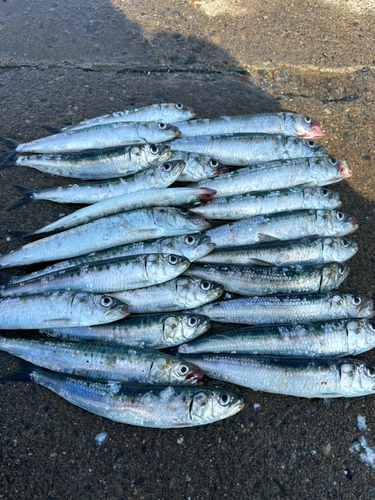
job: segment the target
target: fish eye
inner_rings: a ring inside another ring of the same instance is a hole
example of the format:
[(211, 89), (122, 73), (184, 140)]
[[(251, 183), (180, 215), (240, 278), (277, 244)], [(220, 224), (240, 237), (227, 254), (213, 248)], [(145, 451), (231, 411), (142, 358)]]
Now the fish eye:
[(172, 166), (170, 163), (166, 163), (162, 165), (164, 166), (162, 167), (165, 172), (167, 172), (171, 170)]
[(191, 327), (197, 326), (196, 325), (198, 321), (196, 317), (190, 317), (188, 321), (188, 325)]
[(177, 370), (177, 372), (178, 374), (183, 376), (188, 375), (186, 374), (190, 371), (189, 370), (188, 366), (184, 365), (180, 365)]
[(158, 127), (162, 130), (166, 129), (166, 124), (164, 123), (160, 123), (159, 122)]
[(176, 104), (175, 105), (176, 109), (181, 110), (183, 109), (183, 104), (178, 103)]
[(330, 158), (329, 159), (329, 160), (332, 165), (336, 165), (337, 163), (337, 159), (332, 157)]
[(337, 219), (341, 221), (342, 220), (344, 219), (344, 214), (340, 212), (337, 212), (336, 215)]
[(314, 141), (311, 140), (307, 141), (307, 143), (308, 147), (312, 148), (312, 149), (316, 147), (316, 145)]
[(355, 296), (354, 298), (353, 296), (353, 303), (356, 307), (357, 306), (361, 304), (361, 298), (359, 296)]
[(347, 248), (349, 246), (350, 242), (351, 241), (344, 238), (343, 237), (340, 241), (341, 245), (345, 248)]
[(113, 303), (113, 299), (111, 297), (107, 296), (103, 296), (100, 301), (100, 304), (104, 307), (110, 307)]
[(320, 190), (322, 196), (327, 196), (329, 192), (329, 190), (328, 190), (324, 188)]
[(179, 209), (179, 211), (182, 215), (186, 215), (190, 212), (188, 210), (184, 209)]
[(205, 291), (209, 290), (211, 285), (210, 282), (204, 280), (203, 282), (202, 280), (200, 285), (203, 291), (204, 289)]
[(375, 368), (371, 366), (366, 366), (364, 370), (366, 375), (370, 377), (374, 377), (375, 375)]
[(210, 162), (210, 166), (215, 167), (217, 167), (219, 164), (220, 163), (216, 160), (211, 159)]
[(224, 393), (224, 394), (221, 395), (219, 399), (219, 404), (222, 406), (226, 406), (228, 405), (230, 401), (230, 397), (229, 395)]
[(153, 154), (157, 154), (159, 152), (159, 148), (155, 145), (152, 145), (150, 148), (151, 153)]
[(168, 256), (168, 260), (171, 265), (175, 265), (177, 264), (179, 260), (177, 256), (172, 254)]
[(341, 264), (338, 265), (338, 270), (340, 275), (343, 275), (345, 271), (345, 266)]
[(375, 331), (375, 322), (373, 321), (368, 321), (368, 324), (372, 331)]
[(194, 236), (193, 236), (190, 235), (185, 238), (185, 243), (189, 245), (193, 245), (194, 244), (196, 240)]
[(307, 116), (304, 116), (304, 119), (306, 123), (310, 124), (311, 122), (311, 118)]

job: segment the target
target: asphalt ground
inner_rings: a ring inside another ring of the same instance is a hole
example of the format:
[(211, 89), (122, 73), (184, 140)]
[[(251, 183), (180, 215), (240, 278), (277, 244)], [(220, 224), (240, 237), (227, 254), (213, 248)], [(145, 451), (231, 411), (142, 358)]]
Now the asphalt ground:
[[(350, 261), (351, 273), (339, 290), (374, 297), (374, 224), (375, 176), (373, 172), (374, 154), (374, 2), (315, 1), (291, 4), (284, 1), (141, 1), (71, 0), (44, 2), (40, 0), (9, 0), (0, 4), (0, 135), (24, 142), (46, 135), (43, 125), (57, 125), (157, 102), (181, 102), (193, 107), (199, 118), (287, 110), (309, 115), (322, 122), (327, 134), (321, 141), (332, 155), (346, 160), (354, 173), (351, 179), (331, 188), (340, 192), (344, 211), (355, 216), (361, 228), (351, 237), (360, 244), (359, 253)], [(375, 444), (374, 396), (323, 401), (272, 395), (226, 385), (246, 398), (246, 408), (236, 416), (210, 426), (176, 430), (151, 430), (115, 423), (77, 408), (40, 386), (9, 381), (0, 387), (0, 498), (26, 499), (203, 499), (207, 498), (280, 499), (375, 499), (375, 471), (360, 460), (360, 452), (348, 450), (363, 436), (371, 449)], [(22, 244), (7, 231), (36, 229), (77, 208), (45, 202), (34, 203), (10, 212), (3, 211), (20, 198), (13, 184), (39, 189), (70, 183), (69, 179), (61, 179), (23, 167), (0, 170), (1, 190), (0, 253), (4, 253)], [(1, 371), (14, 368), (15, 362), (10, 355), (0, 354)], [(95, 445), (95, 436), (104, 431), (108, 435), (102, 446)], [(358, 415), (365, 417), (368, 429), (360, 431), (357, 426)], [(375, 364), (375, 353), (369, 352), (360, 357)]]

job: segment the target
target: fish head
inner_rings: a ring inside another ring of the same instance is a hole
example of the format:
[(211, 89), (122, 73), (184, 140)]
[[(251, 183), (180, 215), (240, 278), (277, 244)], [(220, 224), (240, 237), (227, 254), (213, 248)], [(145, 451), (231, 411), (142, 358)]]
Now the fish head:
[[(228, 168), (215, 159), (211, 158), (201, 155), (192, 153), (188, 153), (186, 159), (187, 166), (186, 168), (189, 172), (189, 181), (200, 181), (205, 179), (214, 177), (222, 174), (228, 172)], [(182, 172), (182, 177), (184, 174)]]
[(159, 283), (167, 281), (176, 277), (186, 270), (190, 266), (190, 261), (186, 258), (182, 256), (171, 254), (150, 254), (146, 256), (145, 263), (147, 277), (154, 283)]
[(210, 236), (202, 234), (191, 234), (189, 235), (185, 235), (175, 238), (174, 242), (178, 251), (178, 253), (188, 258), (190, 262), (192, 262), (208, 254), (215, 248), (215, 244), (211, 242)]
[(331, 210), (317, 210), (316, 215), (316, 219), (318, 224), (327, 235), (338, 236), (343, 236), (347, 234), (355, 231), (358, 227), (354, 217), (339, 211)]
[(375, 366), (368, 364), (370, 363), (363, 362), (351, 363), (343, 360), (339, 368), (340, 374), (340, 387), (343, 391), (346, 397), (359, 396), (375, 392)]
[(301, 142), (302, 140), (303, 150), (303, 156), (306, 157), (321, 156), (325, 154), (326, 150), (324, 146), (320, 145), (309, 139), (300, 139)]
[(367, 297), (359, 295), (346, 294), (342, 296), (345, 301), (347, 315), (342, 317), (370, 317), (373, 313), (373, 300)]
[(350, 268), (344, 264), (340, 263), (332, 263), (334, 264), (325, 265), (322, 270), (322, 275), (320, 287), (320, 292), (326, 292), (337, 288), (344, 280), (348, 276)]
[(316, 184), (316, 185), (325, 185), (341, 181), (353, 175), (346, 162), (323, 154), (323, 156), (309, 159), (309, 168), (310, 174)]
[(345, 261), (352, 257), (358, 250), (358, 244), (355, 242), (346, 238), (324, 238), (322, 243), (323, 249), (322, 247), (323, 258), (325, 262), (340, 262)]
[(127, 305), (119, 300), (108, 295), (84, 293), (76, 293), (72, 302), (72, 306), (82, 319), (82, 324), (87, 324), (92, 325), (109, 323), (117, 320), (122, 319), (130, 314)]
[(163, 119), (166, 123), (170, 123), (189, 120), (195, 118), (195, 114), (192, 108), (184, 105), (180, 103), (163, 103), (159, 105), (159, 106)]
[(210, 327), (210, 319), (206, 316), (195, 314), (177, 314), (166, 318), (163, 323), (163, 337), (166, 342), (171, 345), (177, 345), (190, 340), (199, 336), (206, 332)]
[(193, 425), (206, 424), (232, 416), (244, 408), (244, 402), (243, 398), (232, 392), (224, 390), (207, 388), (199, 391), (193, 397), (190, 406), (190, 419)]
[(137, 157), (140, 163), (144, 165), (153, 166), (159, 165), (166, 162), (172, 155), (172, 152), (170, 151), (170, 147), (164, 144), (143, 144), (145, 145), (133, 146), (130, 151), (132, 158)]
[(150, 383), (164, 385), (164, 384), (183, 385), (192, 385), (202, 378), (203, 374), (202, 370), (191, 363), (181, 360), (172, 356), (162, 355), (162, 356), (155, 358), (150, 368), (149, 375), (149, 379)]
[(348, 344), (350, 352), (356, 351), (356, 353), (362, 352), (372, 348), (375, 346), (375, 321), (371, 319), (363, 319), (361, 320), (355, 320), (348, 322), (347, 327)]
[(185, 234), (190, 232), (194, 233), (203, 231), (210, 227), (210, 224), (200, 215), (186, 209), (169, 207), (165, 208), (153, 208), (153, 217), (156, 224), (174, 232), (174, 234)]
[(147, 123), (140, 123), (138, 127), (138, 134), (145, 142), (153, 144), (168, 141), (173, 139), (177, 137), (180, 133), (178, 128), (172, 125), (161, 122), (149, 122)]
[(308, 207), (313, 207), (320, 209), (331, 209), (338, 208), (341, 204), (340, 197), (338, 193), (329, 190), (323, 187), (318, 187), (316, 188), (305, 188), (303, 191), (303, 195), (304, 201)]
[(177, 286), (177, 293), (183, 295), (186, 309), (188, 309), (200, 306), (210, 302), (220, 297), (224, 292), (221, 284), (215, 282), (197, 278), (185, 278), (180, 280)]
[(286, 113), (284, 125), (288, 135), (296, 136), (300, 138), (311, 139), (315, 139), (323, 137), (325, 134), (320, 123), (316, 120), (307, 116), (291, 113)]
[(154, 168), (148, 169), (144, 172), (148, 188), (151, 189), (155, 188), (156, 189), (162, 187), (160, 186), (166, 187), (174, 183), (177, 179), (185, 167), (185, 163), (179, 160), (177, 161), (169, 161), (162, 164)]

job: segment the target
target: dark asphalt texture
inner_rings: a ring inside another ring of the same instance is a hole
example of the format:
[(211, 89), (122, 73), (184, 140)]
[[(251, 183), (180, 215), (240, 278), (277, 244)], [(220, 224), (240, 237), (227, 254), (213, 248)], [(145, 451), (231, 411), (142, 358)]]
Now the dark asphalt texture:
[[(291, 4), (285, 1), (215, 0), (188, 1), (182, 0), (119, 1), (99, 0), (10, 0), (0, 3), (0, 135), (24, 142), (47, 135), (42, 126), (72, 123), (107, 113), (160, 102), (181, 102), (193, 107), (199, 118), (287, 110), (308, 114), (323, 123), (327, 135), (321, 141), (332, 155), (346, 160), (355, 174), (349, 181), (331, 187), (339, 192), (343, 201), (342, 211), (355, 215), (361, 228), (351, 237), (361, 245), (358, 254), (350, 261), (351, 273), (339, 290), (375, 296), (374, 239), (375, 194), (374, 153), (374, 2), (315, 1)], [(374, 396), (323, 401), (271, 395), (227, 385), (246, 399), (246, 409), (232, 418), (209, 426), (177, 430), (151, 430), (115, 423), (82, 410), (38, 385), (10, 382), (0, 385), (0, 498), (29, 500), (88, 499), (204, 499), (208, 498), (273, 499), (375, 499), (375, 471), (359, 460), (359, 453), (348, 450), (363, 435), (371, 448), (375, 445)], [(0, 171), (1, 187), (0, 253), (19, 247), (21, 241), (9, 236), (8, 230), (36, 229), (77, 208), (45, 202), (30, 204), (10, 212), (3, 211), (20, 198), (13, 184), (41, 189), (69, 183), (68, 179), (57, 178), (31, 169), (18, 167)], [(9, 355), (0, 353), (1, 375), (18, 363)], [(365, 416), (368, 430), (358, 431), (357, 415)], [(95, 436), (104, 431), (108, 439), (100, 446), (95, 445)], [(375, 353), (369, 352), (360, 357), (375, 363)]]

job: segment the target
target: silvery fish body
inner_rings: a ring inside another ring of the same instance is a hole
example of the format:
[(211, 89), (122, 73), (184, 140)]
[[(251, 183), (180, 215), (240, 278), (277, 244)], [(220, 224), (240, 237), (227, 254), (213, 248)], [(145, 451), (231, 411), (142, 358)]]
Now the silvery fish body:
[(154, 350), (147, 350), (140, 348), (108, 344), (104, 345), (82, 342), (69, 342), (58, 340), (44, 339), (5, 338), (0, 336), (0, 350), (7, 352), (36, 365), (55, 372), (101, 380), (107, 380), (131, 383), (158, 385), (176, 385), (195, 384), (203, 375), (201, 371), (192, 365), (174, 357)]
[(159, 312), (176, 311), (193, 308), (212, 301), (221, 296), (223, 292), (222, 286), (216, 283), (196, 278), (177, 278), (163, 284), (141, 289), (110, 294), (127, 304), (130, 312), (136, 314), (142, 314)]
[(216, 248), (249, 245), (278, 240), (282, 241), (287, 240), (299, 239), (310, 236), (343, 236), (356, 230), (358, 226), (355, 221), (354, 217), (339, 212), (326, 210), (298, 210), (300, 211), (284, 212), (273, 214), (256, 216), (230, 223), (208, 230), (205, 234), (209, 235)]
[(323, 266), (269, 267), (254, 267), (223, 264), (194, 264), (184, 272), (184, 276), (193, 276), (214, 281), (221, 284), (226, 291), (247, 296), (266, 295), (288, 293), (304, 293), (327, 292), (336, 288), (342, 283), (349, 273), (349, 268), (343, 264), (334, 263)]
[(117, 214), (59, 233), (49, 236), (37, 241), (27, 244), (0, 257), (0, 268), (10, 267), (52, 260), (65, 259), (116, 246), (166, 236), (174, 236), (182, 234), (199, 232), (210, 226), (203, 217), (186, 210), (171, 208), (152, 208)]
[(19, 144), (16, 149), (17, 153), (31, 152), (36, 153), (56, 153), (77, 152), (86, 150), (114, 148), (121, 146), (151, 143), (158, 143), (168, 141), (178, 136), (179, 132), (176, 127), (162, 123), (142, 123), (128, 122), (126, 123), (111, 123), (95, 126), (88, 128), (68, 131), (38, 139), (27, 143)]
[(195, 114), (192, 109), (181, 104), (171, 103), (162, 103), (124, 111), (116, 112), (86, 120), (70, 126), (63, 128), (62, 131), (75, 130), (108, 123), (129, 122), (157, 122), (172, 123), (179, 120), (188, 120), (195, 117)]
[(211, 119), (203, 119), (174, 123), (179, 129), (181, 138), (213, 135), (236, 134), (250, 134), (257, 133), (282, 135), (313, 139), (323, 137), (325, 134), (321, 127), (320, 123), (309, 117), (293, 113), (280, 112), (282, 113), (271, 113), (240, 116), (227, 116)]
[(51, 390), (73, 404), (93, 413), (118, 422), (145, 427), (162, 428), (180, 428), (206, 424), (226, 418), (240, 411), (244, 406), (243, 399), (231, 392), (225, 390), (206, 387), (180, 386), (145, 386), (133, 385), (129, 386), (116, 382), (102, 382), (77, 378), (45, 371), (37, 367), (30, 375), (33, 381)]
[(197, 259), (197, 263), (228, 264), (271, 266), (310, 265), (334, 262), (343, 262), (349, 259), (358, 251), (358, 247), (357, 243), (346, 238), (306, 238), (304, 239), (251, 245), (245, 246), (222, 248), (218, 250), (214, 250), (206, 256)]
[(207, 317), (200, 315), (195, 315), (183, 313), (175, 313), (171, 314), (159, 314), (140, 316), (131, 316), (125, 320), (100, 326), (86, 327), (60, 328), (54, 329), (50, 328), (41, 330), (45, 334), (68, 341), (89, 342), (100, 342), (153, 349), (160, 349), (177, 345), (195, 338), (204, 333), (210, 328), (210, 322)]
[(96, 262), (82, 266), (62, 270), (18, 284), (2, 286), (0, 292), (1, 297), (21, 295), (29, 295), (39, 293), (45, 293), (62, 290), (88, 292), (105, 293), (136, 289), (162, 283), (179, 276), (191, 263), (184, 257), (168, 254), (151, 254), (127, 257)]
[(291, 323), (334, 320), (344, 318), (354, 318), (371, 316), (373, 307), (373, 300), (365, 297), (331, 292), (326, 294), (301, 294), (242, 298), (231, 300), (227, 300), (205, 305), (194, 310), (193, 312), (208, 316), (211, 320), (226, 323), (234, 323), (256, 325), (265, 325), (281, 323)]
[(255, 134), (229, 134), (227, 135), (216, 135), (196, 137), (181, 139), (176, 139), (168, 143), (172, 151), (188, 152), (202, 154), (214, 158), (223, 164), (237, 166), (243, 166), (282, 159), (312, 157), (313, 156), (322, 156), (325, 152), (325, 148), (309, 140), (302, 139), (277, 135)]
[(243, 328), (224, 332), (181, 345), (178, 349), (178, 353), (222, 353), (296, 357), (298, 356), (313, 357), (357, 355), (375, 347), (375, 323), (371, 320), (353, 320), (349, 319), (340, 321), (282, 325), (247, 328)]
[(55, 292), (47, 294), (39, 294), (22, 297), (11, 297), (0, 300), (0, 329), (36, 329), (94, 325), (109, 323), (118, 320), (129, 314), (127, 307), (123, 302), (106, 295), (70, 292)]
[(208, 236), (199, 234), (191, 234), (187, 235), (140, 242), (127, 245), (123, 245), (99, 251), (58, 262), (41, 270), (20, 276), (13, 276), (9, 279), (8, 284), (16, 284), (69, 268), (85, 265), (94, 262), (111, 259), (115, 259), (143, 254), (172, 254), (186, 257), (191, 262), (205, 255), (214, 249), (215, 245), (213, 244)]
[(210, 200), (215, 192), (213, 190), (202, 188), (172, 188), (168, 189), (150, 189), (146, 193), (142, 191), (123, 195), (107, 199), (78, 210), (49, 224), (38, 230), (35, 234), (50, 233), (64, 230), (83, 225), (98, 219), (122, 212), (127, 212), (143, 208), (162, 207), (179, 207), (195, 205), (199, 203), (203, 200)]
[(217, 198), (197, 207), (192, 208), (192, 211), (200, 214), (209, 219), (226, 220), (237, 220), (253, 216), (281, 212), (305, 209), (333, 209), (339, 207), (341, 203), (338, 193), (330, 191), (325, 188), (293, 188), (281, 190), (253, 193), (249, 193), (227, 197)]
[(187, 354), (182, 357), (192, 362), (196, 362), (206, 375), (219, 380), (223, 380), (256, 390), (292, 396), (310, 398), (325, 398), (362, 396), (375, 393), (375, 367), (365, 362), (351, 359), (323, 358), (298, 358), (257, 356), (234, 354)]
[(90, 180), (111, 179), (134, 174), (150, 167), (155, 167), (160, 165), (167, 161), (171, 155), (170, 148), (163, 144), (154, 145), (150, 144), (132, 146), (75, 153), (48, 154), (36, 155), (23, 155), (18, 157), (15, 163), (19, 166), (25, 166), (34, 168), (40, 171), (56, 175), (84, 180)]
[(198, 182), (202, 180), (218, 176), (228, 172), (228, 168), (214, 159), (201, 155), (192, 153), (176, 152), (176, 151), (172, 153), (170, 160), (181, 160), (185, 162), (185, 166), (177, 180), (180, 182)]
[(213, 189), (217, 191), (216, 198), (227, 196), (232, 196), (250, 192), (267, 191), (301, 186), (306, 187), (322, 186), (340, 181), (353, 175), (345, 162), (328, 156), (320, 156), (322, 157), (300, 158), (274, 161), (250, 166), (224, 174), (216, 178), (201, 181), (195, 185)]

